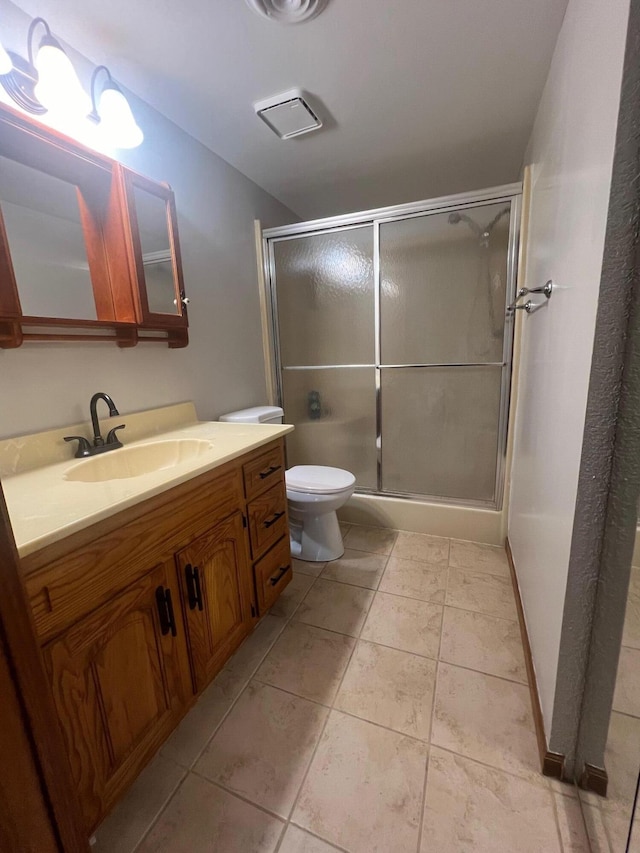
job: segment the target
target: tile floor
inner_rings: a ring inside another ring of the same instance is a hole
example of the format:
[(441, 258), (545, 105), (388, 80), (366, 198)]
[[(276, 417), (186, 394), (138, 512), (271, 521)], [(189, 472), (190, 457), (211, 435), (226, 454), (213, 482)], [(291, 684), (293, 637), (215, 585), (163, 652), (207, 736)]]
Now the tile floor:
[(222, 671), (109, 818), (98, 829), (95, 853), (328, 853), (514, 853), (588, 853), (579, 803), (572, 788), (540, 776), (527, 679), (507, 561), (503, 549), (410, 533), (344, 525), (344, 558), (326, 565), (295, 562), (294, 578), (284, 594)]

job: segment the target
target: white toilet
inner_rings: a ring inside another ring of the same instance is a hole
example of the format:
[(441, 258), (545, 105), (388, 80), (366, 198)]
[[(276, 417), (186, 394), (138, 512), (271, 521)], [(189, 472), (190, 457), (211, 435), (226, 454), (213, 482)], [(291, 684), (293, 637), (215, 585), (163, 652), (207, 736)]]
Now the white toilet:
[[(356, 478), (349, 472), (338, 468), (313, 465), (298, 465), (286, 471), (286, 487), (289, 512), (292, 556), (302, 560), (323, 562), (337, 559), (343, 555), (344, 549), (336, 512), (351, 496), (355, 490)], [(229, 413), (220, 417), (220, 421), (242, 423), (283, 423), (283, 410), (278, 407), (261, 406)]]

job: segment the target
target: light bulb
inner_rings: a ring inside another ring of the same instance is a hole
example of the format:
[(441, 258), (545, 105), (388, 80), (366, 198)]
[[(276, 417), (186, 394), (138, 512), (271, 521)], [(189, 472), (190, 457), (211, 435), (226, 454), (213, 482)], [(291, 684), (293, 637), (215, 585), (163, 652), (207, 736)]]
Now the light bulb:
[(134, 148), (140, 145), (144, 138), (143, 132), (136, 122), (127, 99), (115, 83), (110, 82), (105, 85), (99, 100), (98, 111), (100, 119), (100, 127), (113, 146), (119, 148)]
[(0, 75), (5, 75), (10, 73), (13, 68), (13, 64), (11, 59), (4, 47), (0, 43)]
[(91, 108), (90, 98), (82, 87), (70, 60), (58, 42), (50, 36), (45, 36), (42, 40), (35, 61), (35, 66), (38, 73), (38, 82), (35, 87), (34, 93), (39, 102), (51, 112), (71, 117), (87, 115)]

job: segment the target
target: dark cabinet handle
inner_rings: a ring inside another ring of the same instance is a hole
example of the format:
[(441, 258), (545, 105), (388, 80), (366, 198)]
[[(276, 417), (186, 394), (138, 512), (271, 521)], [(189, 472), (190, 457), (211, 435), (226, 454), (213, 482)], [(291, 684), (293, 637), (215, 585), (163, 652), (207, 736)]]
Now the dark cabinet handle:
[(163, 636), (170, 632), (173, 637), (177, 636), (177, 631), (170, 590), (160, 586), (156, 590), (156, 602), (160, 623), (161, 632)]
[(290, 565), (282, 567), (278, 570), (278, 576), (271, 576), (269, 583), (273, 586), (277, 585), (278, 582), (282, 579), (289, 569)]
[(260, 479), (264, 479), (279, 470), (280, 470), (281, 466), (279, 465), (272, 465), (267, 469), (259, 473)]
[(270, 518), (264, 521), (262, 527), (269, 528), (278, 521), (278, 520), (285, 515), (285, 511), (277, 512)]
[(199, 568), (188, 563), (185, 567), (185, 576), (187, 588), (187, 594), (189, 607), (192, 611), (197, 607), (201, 612), (203, 609), (203, 604), (200, 580)]

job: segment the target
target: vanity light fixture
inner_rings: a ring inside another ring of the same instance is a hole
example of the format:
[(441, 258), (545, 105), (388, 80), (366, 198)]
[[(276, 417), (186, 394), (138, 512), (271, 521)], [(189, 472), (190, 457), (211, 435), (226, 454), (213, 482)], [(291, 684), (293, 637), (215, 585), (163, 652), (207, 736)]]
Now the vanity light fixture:
[[(71, 61), (58, 41), (52, 36), (49, 26), (43, 18), (36, 18), (31, 24), (28, 36), (29, 62), (36, 68), (38, 80), (34, 88), (34, 93), (39, 102), (49, 111), (74, 117), (86, 115), (90, 108), (90, 101), (79, 80)], [(45, 26), (46, 32), (40, 41), (39, 47), (34, 61), (33, 46), (33, 33), (38, 22)]]
[[(135, 148), (142, 143), (144, 136), (133, 115), (128, 101), (106, 66), (100, 65), (94, 70), (91, 80), (91, 111), (88, 116), (91, 121), (100, 126), (109, 142), (116, 148)], [(107, 77), (98, 98), (96, 94), (96, 83), (100, 71), (104, 71)]]
[[(53, 37), (48, 23), (41, 17), (32, 19), (27, 36), (27, 60), (12, 51), (6, 51), (12, 66), (8, 72), (0, 77), (0, 83), (15, 102), (27, 112), (37, 115), (41, 115), (49, 111), (73, 115), (84, 115), (90, 108), (89, 100), (81, 85), (70, 60), (57, 39)], [(45, 32), (39, 43), (37, 54), (34, 54), (34, 34), (39, 25), (44, 26)]]

